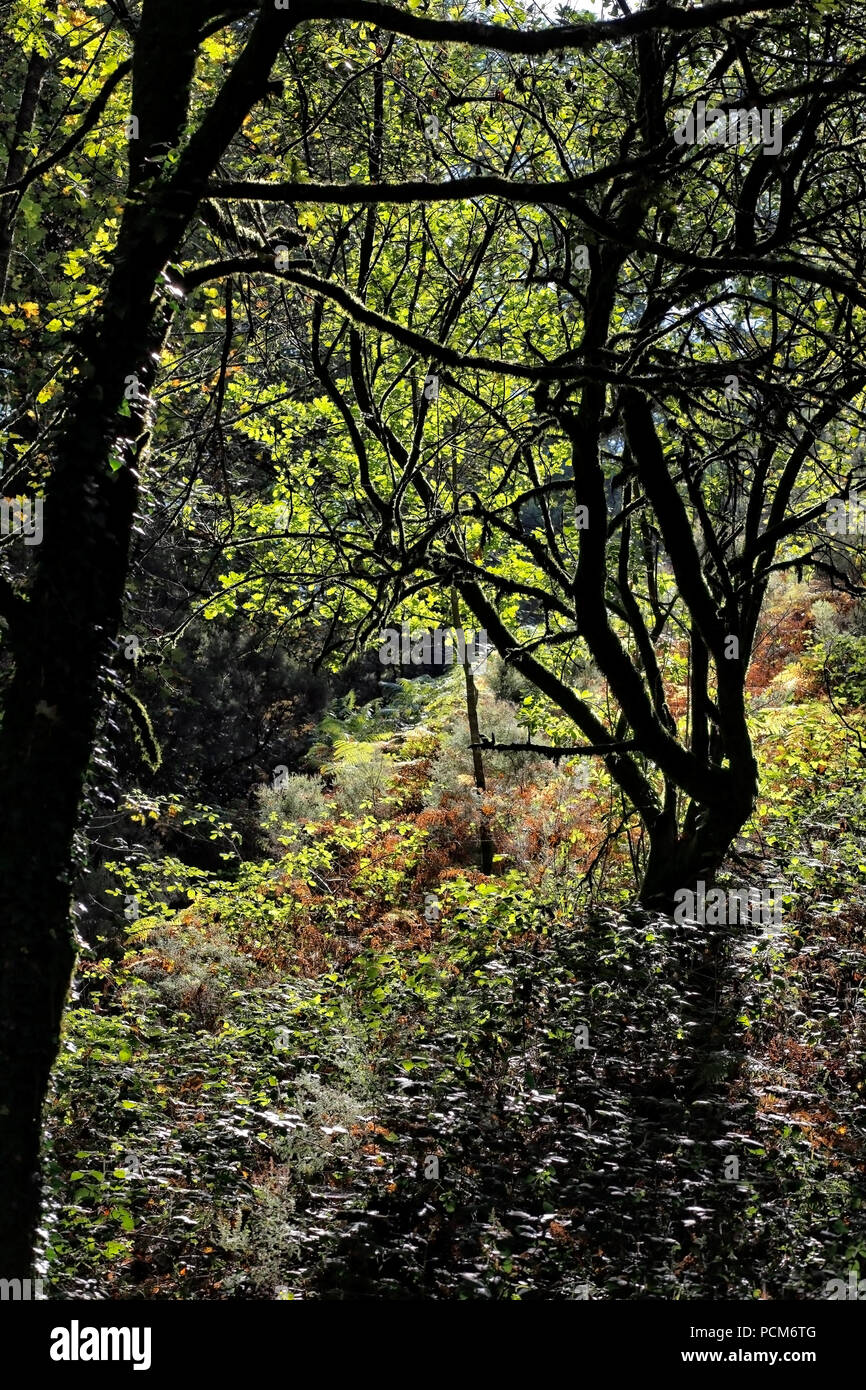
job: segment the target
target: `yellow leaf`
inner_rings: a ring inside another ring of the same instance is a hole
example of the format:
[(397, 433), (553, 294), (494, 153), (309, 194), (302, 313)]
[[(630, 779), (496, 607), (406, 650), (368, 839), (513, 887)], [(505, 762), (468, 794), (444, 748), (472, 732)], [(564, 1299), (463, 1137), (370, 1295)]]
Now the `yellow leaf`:
[(205, 39), (202, 45), (204, 51), (211, 60), (218, 61), (225, 59), (227, 52), (225, 44), (218, 38), (214, 36)]

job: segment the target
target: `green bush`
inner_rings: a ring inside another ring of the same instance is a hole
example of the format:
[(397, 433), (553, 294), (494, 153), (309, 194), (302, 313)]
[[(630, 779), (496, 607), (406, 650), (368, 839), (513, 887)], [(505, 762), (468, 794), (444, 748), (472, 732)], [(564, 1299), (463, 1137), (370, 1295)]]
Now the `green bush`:
[(277, 787), (270, 785), (257, 789), (256, 794), (260, 809), (259, 824), (264, 831), (271, 850), (278, 853), (297, 839), (299, 830), (303, 825), (324, 820), (328, 813), (328, 806), (321, 781), (318, 777), (303, 775), (291, 775)]
[(866, 706), (866, 636), (857, 636), (850, 634), (840, 634), (822, 650), (826, 682), (834, 701), (857, 707)]
[(328, 766), (334, 780), (334, 798), (336, 806), (345, 816), (356, 817), (368, 808), (377, 816), (383, 813), (393, 800), (389, 793), (397, 768), (397, 761), (393, 755), (384, 752), (377, 744), (344, 743), (336, 751), (336, 761)]

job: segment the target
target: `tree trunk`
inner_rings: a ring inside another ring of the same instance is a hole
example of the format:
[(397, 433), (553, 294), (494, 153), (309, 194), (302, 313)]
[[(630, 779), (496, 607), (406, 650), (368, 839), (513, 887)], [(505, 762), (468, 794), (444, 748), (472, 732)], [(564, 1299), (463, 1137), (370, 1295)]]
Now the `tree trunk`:
[[(15, 668), (4, 702), (0, 747), (0, 879), (5, 887), (0, 936), (0, 1165), (5, 1197), (0, 1207), (0, 1273), (5, 1278), (28, 1278), (40, 1206), (38, 1173), (42, 1106), (58, 1045), (63, 1008), (76, 953), (69, 913), (73, 838), (100, 708), (104, 673), (120, 626), (140, 468), (150, 439), (148, 398), (175, 302), (163, 280), (163, 270), (177, 252), (197, 209), (205, 182), (251, 106), (259, 99), (287, 30), (278, 11), (264, 8), (240, 57), (183, 152), (173, 175), (164, 175), (163, 160), (184, 135), (203, 10), (198, 4), (177, 5), (174, 0), (144, 0), (133, 62), (133, 106), (141, 136), (131, 143), (129, 193), (101, 311), (79, 333), (78, 375), (70, 379), (45, 499), (43, 536), (27, 601), (0, 587), (0, 602)], [(138, 383), (128, 414), (120, 415), (132, 378)]]
[[(137, 274), (115, 273), (101, 322), (85, 357), (56, 452), (56, 464), (45, 495), (44, 533), (29, 601), (11, 617), (9, 634), (16, 667), (5, 701), (0, 746), (0, 781), (5, 795), (0, 813), (0, 877), (5, 885), (0, 954), (0, 1168), (4, 1175), (5, 1200), (0, 1209), (0, 1264), (4, 1277), (27, 1277), (39, 1205), (37, 1178), (41, 1105), (57, 1049), (63, 1007), (75, 955), (69, 913), (72, 843), (101, 702), (101, 681), (120, 623), (137, 488), (132, 457), (112, 468), (125, 377), (137, 375), (146, 390), (153, 373), (144, 367), (163, 335), (154, 331), (152, 302), (156, 277), (146, 261)], [(129, 237), (126, 245), (134, 252), (138, 238)]]
[(699, 880), (710, 888), (726, 858), (731, 845), (752, 813), (757, 787), (757, 766), (753, 758), (738, 779), (738, 793), (726, 808), (704, 806), (693, 813), (694, 807), (689, 808), (683, 833), (678, 833), (676, 823), (666, 817), (649, 828), (650, 851), (637, 898), (643, 906), (669, 914), (673, 911), (675, 895), (682, 888), (693, 892)]
[[(487, 875), (494, 872), (494, 844), (488, 814), (484, 807), (484, 795), (486, 783), (482, 750), (480, 744), (477, 689), (467, 646), (464, 640), (462, 647), (463, 658), (462, 662), (466, 693), (467, 720), (472, 754), (475, 789), (479, 792), (480, 840), (481, 871)], [(452, 621), (456, 644), (460, 628), (459, 598), (456, 588), (452, 585), (451, 590)]]
[[(25, 170), (30, 136), (35, 120), (42, 83), (49, 66), (49, 59), (35, 51), (29, 58), (3, 183), (7, 185), (16, 183), (22, 176)], [(11, 261), (17, 212), (20, 204), (20, 194), (11, 195), (0, 211), (0, 303), (5, 302), (8, 277)]]

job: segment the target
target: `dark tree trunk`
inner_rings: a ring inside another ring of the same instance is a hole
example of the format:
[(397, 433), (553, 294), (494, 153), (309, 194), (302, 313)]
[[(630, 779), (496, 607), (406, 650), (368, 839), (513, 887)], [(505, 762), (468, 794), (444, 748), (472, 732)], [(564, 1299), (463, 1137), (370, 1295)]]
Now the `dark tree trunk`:
[[(132, 467), (108, 468), (103, 400), (120, 405), (102, 361), (97, 363), (89, 387), (80, 388), (58, 447), (56, 469), (46, 492), (44, 534), (36, 577), (25, 612), (16, 616), (10, 634), (16, 669), (5, 702), (0, 748), (0, 780), (4, 799), (0, 814), (0, 875), (4, 884), (0, 981), (0, 1165), (4, 1174), (5, 1199), (0, 1209), (0, 1264), (6, 1277), (26, 1277), (38, 1207), (37, 1174), (40, 1108), (57, 1048), (62, 1009), (74, 959), (69, 903), (72, 840), (99, 710), (100, 676), (120, 620), (135, 494)], [(132, 373), (141, 360), (137, 335), (124, 336), (123, 322), (106, 319), (101, 347)]]
[(689, 805), (682, 832), (678, 831), (675, 818), (663, 817), (649, 828), (650, 850), (638, 896), (644, 906), (667, 913), (673, 910), (675, 894), (681, 889), (693, 890), (700, 880), (708, 887), (712, 885), (729, 852), (731, 845), (752, 813), (758, 784), (758, 772), (756, 760), (750, 756), (737, 771), (729, 802), (726, 807)]
[(124, 240), (131, 269), (119, 266), (106, 298), (105, 311), (81, 360), (82, 370), (55, 453), (55, 467), (45, 495), (44, 533), (29, 601), (10, 620), (10, 640), (16, 668), (5, 700), (0, 747), (0, 875), (4, 884), (0, 977), (0, 1168), (4, 1175), (5, 1200), (0, 1207), (0, 1265), (5, 1277), (27, 1277), (39, 1200), (37, 1177), (41, 1105), (57, 1049), (62, 1010), (75, 955), (69, 908), (72, 842), (100, 708), (102, 676), (120, 624), (137, 487), (136, 466), (147, 439), (141, 431), (136, 454), (119, 465), (117, 434), (131, 422), (117, 420), (127, 376), (136, 375), (146, 391), (152, 378), (152, 357), (162, 337), (152, 303), (156, 280), (151, 256), (136, 258), (151, 230), (146, 216), (138, 215)]
[[(29, 140), (34, 123), (42, 84), (49, 65), (48, 58), (34, 51), (29, 59), (5, 173), (4, 184), (9, 185), (16, 183), (23, 175), (26, 164)], [(0, 302), (5, 302), (7, 281), (11, 261), (17, 213), (20, 201), (20, 194), (9, 197), (0, 212)]]
[[(248, 43), (169, 177), (162, 174), (165, 154), (178, 147), (187, 125), (190, 86), (205, 7), (168, 0), (145, 0), (135, 42), (132, 107), (141, 133), (131, 146), (129, 198), (101, 311), (80, 335), (77, 376), (68, 390), (44, 504), (44, 532), (27, 601), (5, 588), (0, 594), (15, 670), (5, 698), (0, 742), (0, 879), (4, 883), (0, 939), (0, 1165), (5, 1193), (0, 1209), (0, 1275), (28, 1278), (40, 1206), (38, 1173), (42, 1106), (58, 1045), (63, 1008), (75, 956), (70, 910), (72, 843), (100, 708), (104, 674), (121, 621), (138, 481), (148, 442), (148, 397), (175, 302), (161, 275), (178, 250), (197, 208), (207, 178), (251, 106), (259, 99), (287, 29), (278, 11), (263, 10)], [(121, 416), (127, 383), (135, 376), (142, 398), (129, 401), (131, 416)]]

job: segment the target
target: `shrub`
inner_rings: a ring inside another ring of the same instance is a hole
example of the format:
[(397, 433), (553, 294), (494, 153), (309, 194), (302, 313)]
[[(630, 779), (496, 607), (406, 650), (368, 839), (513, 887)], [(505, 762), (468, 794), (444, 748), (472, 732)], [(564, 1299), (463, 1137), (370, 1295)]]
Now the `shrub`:
[(366, 808), (375, 816), (381, 815), (392, 802), (391, 784), (397, 772), (396, 759), (376, 744), (349, 743), (341, 745), (339, 758), (328, 768), (334, 780), (334, 802), (345, 816), (356, 817)]
[(866, 637), (843, 634), (835, 638), (820, 654), (824, 659), (825, 679), (834, 700), (850, 706), (866, 706)]
[(298, 838), (299, 828), (306, 824), (322, 821), (329, 811), (321, 781), (318, 777), (296, 774), (288, 777), (279, 788), (268, 785), (255, 790), (260, 809), (260, 824), (272, 849), (278, 852), (287, 847)]
[(172, 1013), (187, 1013), (192, 1026), (214, 1031), (221, 1021), (233, 991), (249, 983), (251, 964), (236, 953), (232, 943), (210, 923), (206, 931), (189, 923), (178, 927), (171, 925), (148, 929), (143, 935), (146, 945), (141, 954), (130, 962), (133, 976), (147, 983)]

